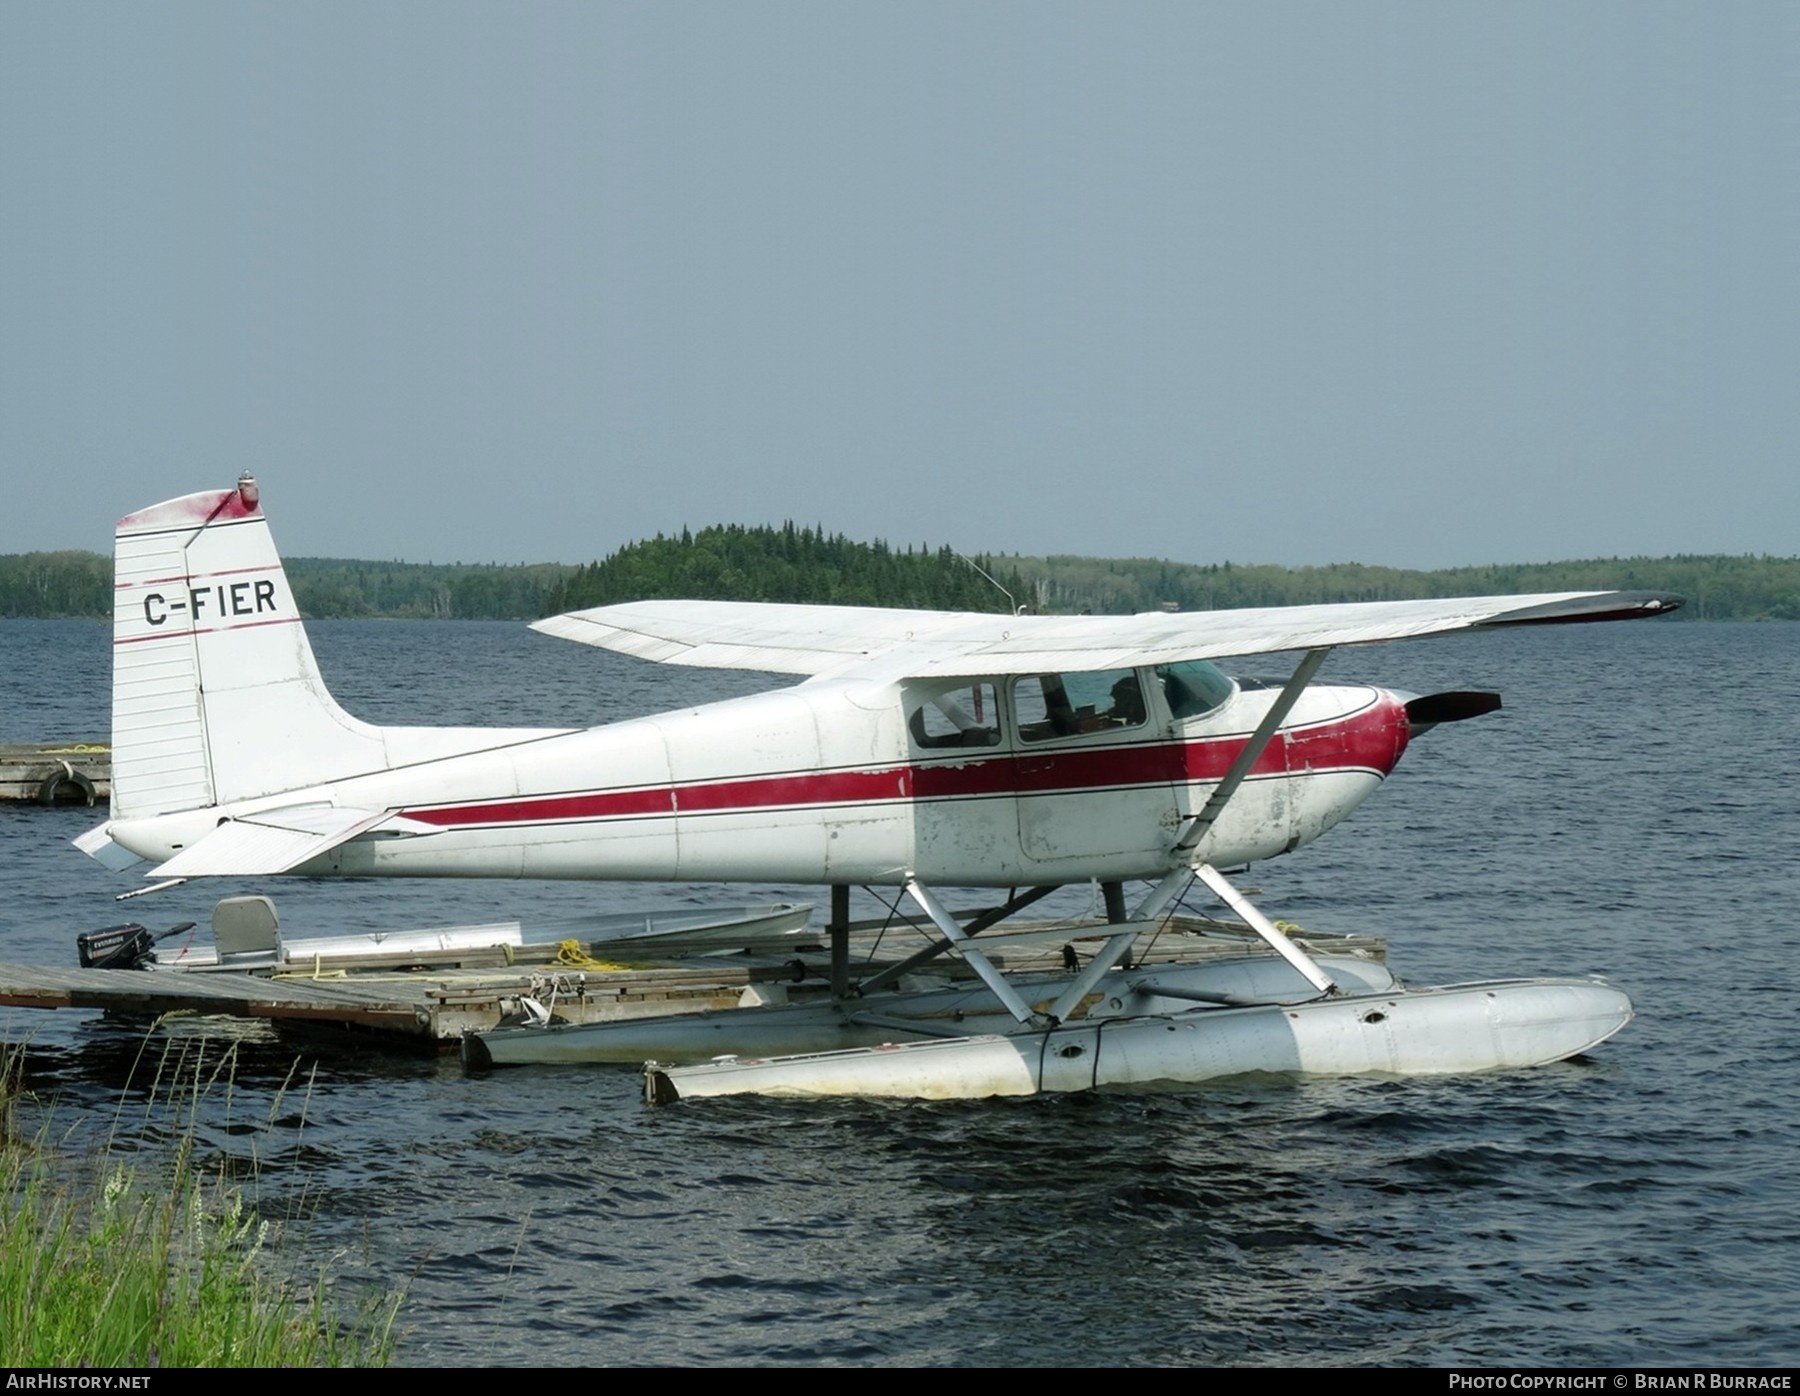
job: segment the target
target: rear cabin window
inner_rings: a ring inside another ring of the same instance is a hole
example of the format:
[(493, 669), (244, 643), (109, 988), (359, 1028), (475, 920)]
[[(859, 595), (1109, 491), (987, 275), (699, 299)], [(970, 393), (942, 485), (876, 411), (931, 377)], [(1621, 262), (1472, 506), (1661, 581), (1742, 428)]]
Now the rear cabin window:
[(1234, 690), (1233, 681), (1214, 665), (1205, 661), (1191, 661), (1170, 665), (1158, 666), (1154, 671), (1157, 680), (1161, 685), (1172, 716), (1177, 720), (1199, 716), (1216, 708), (1230, 698)]
[(910, 708), (908, 726), (916, 746), (926, 750), (996, 746), (1000, 740), (997, 694), (993, 683), (984, 681), (963, 681), (940, 689), (911, 693), (908, 700)]
[(1114, 731), (1143, 725), (1146, 720), (1145, 703), (1137, 672), (1128, 670), (1032, 675), (1014, 680), (1013, 699), (1022, 742), (1037, 742), (1090, 733)]

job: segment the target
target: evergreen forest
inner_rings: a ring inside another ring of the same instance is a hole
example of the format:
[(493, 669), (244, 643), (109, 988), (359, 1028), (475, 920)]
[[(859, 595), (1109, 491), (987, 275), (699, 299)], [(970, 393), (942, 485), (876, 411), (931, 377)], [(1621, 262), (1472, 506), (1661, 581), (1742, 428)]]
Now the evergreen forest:
[[(1670, 591), (1687, 597), (1686, 619), (1800, 619), (1800, 557), (1688, 555), (1472, 566), (1436, 571), (1415, 571), (1360, 564), (1302, 567), (1058, 556), (982, 555), (969, 561), (946, 547), (864, 543), (790, 523), (778, 527), (725, 525), (632, 543), (589, 565), (447, 565), (293, 557), (285, 562), (304, 614), (316, 617), (530, 619), (567, 610), (651, 598), (726, 599), (1001, 612), (1017, 607), (1048, 613), (1124, 614), (1161, 608), (1188, 610), (1612, 588)], [(98, 553), (69, 551), (0, 555), (0, 617), (105, 617), (111, 607), (111, 560)]]

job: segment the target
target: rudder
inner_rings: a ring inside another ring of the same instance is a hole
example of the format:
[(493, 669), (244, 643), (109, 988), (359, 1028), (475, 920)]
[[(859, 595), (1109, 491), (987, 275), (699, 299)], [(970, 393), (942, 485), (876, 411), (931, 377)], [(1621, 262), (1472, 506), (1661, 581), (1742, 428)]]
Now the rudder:
[(350, 717), (332, 700), (319, 673), (293, 594), (261, 509), (256, 481), (246, 472), (232, 490), (199, 493), (156, 505), (120, 519), (115, 536), (112, 815), (116, 820), (205, 808), (385, 769), (388, 763), (381, 731)]

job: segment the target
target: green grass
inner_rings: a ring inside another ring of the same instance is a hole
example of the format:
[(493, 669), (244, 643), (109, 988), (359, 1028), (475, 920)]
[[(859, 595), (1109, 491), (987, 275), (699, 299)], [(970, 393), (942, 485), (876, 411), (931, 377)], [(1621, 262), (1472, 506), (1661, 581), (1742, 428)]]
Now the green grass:
[(279, 1232), (249, 1206), (241, 1189), (223, 1176), (203, 1175), (194, 1162), (192, 1114), (170, 1160), (152, 1169), (127, 1167), (105, 1152), (94, 1161), (71, 1157), (51, 1147), (47, 1125), (23, 1139), (13, 1131), (18, 1079), (15, 1063), (0, 1062), (0, 1335), (0, 1367), (73, 1367), (362, 1366), (388, 1363), (400, 1295), (383, 1296), (347, 1319), (339, 1311), (324, 1274), (307, 1284), (294, 1276), (280, 1253)]

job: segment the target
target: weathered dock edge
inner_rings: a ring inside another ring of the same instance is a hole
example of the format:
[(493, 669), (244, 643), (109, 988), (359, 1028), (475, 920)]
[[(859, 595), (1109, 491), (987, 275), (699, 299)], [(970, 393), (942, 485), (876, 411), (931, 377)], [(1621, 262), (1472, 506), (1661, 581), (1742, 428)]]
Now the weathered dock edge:
[(61, 743), (57, 744), (0, 744), (0, 800), (34, 802), (42, 805), (77, 804), (93, 805), (111, 798), (112, 752), (105, 743)]

